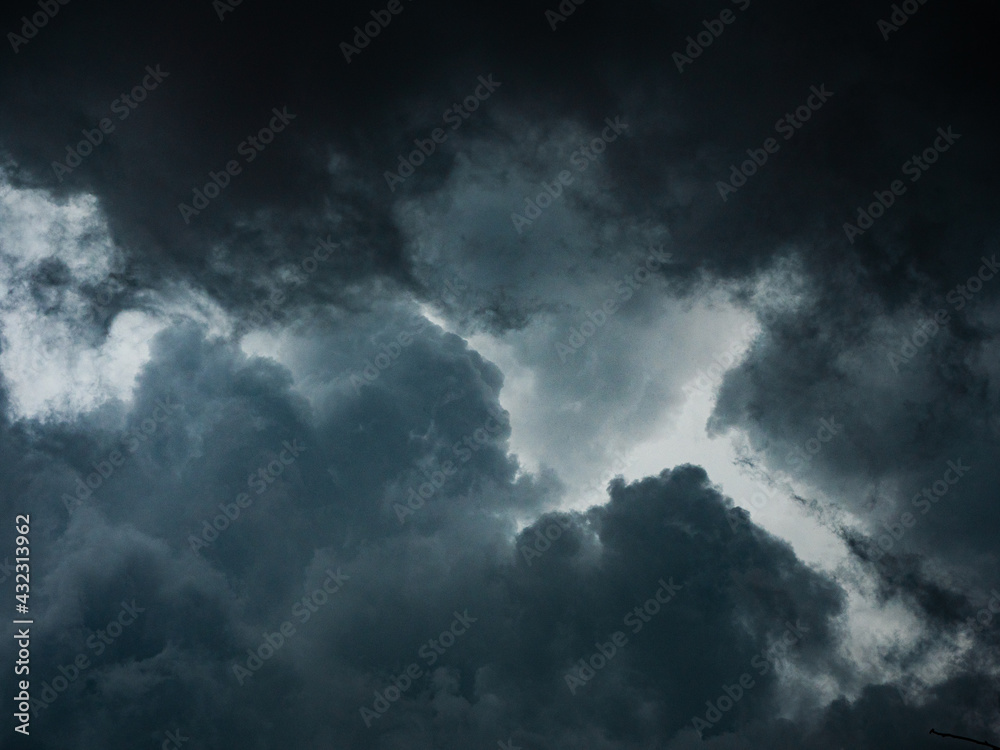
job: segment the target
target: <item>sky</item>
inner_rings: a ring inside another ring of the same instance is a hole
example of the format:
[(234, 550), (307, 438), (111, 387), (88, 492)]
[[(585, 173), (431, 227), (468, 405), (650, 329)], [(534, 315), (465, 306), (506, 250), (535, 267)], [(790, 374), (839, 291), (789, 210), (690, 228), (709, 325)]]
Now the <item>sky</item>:
[(0, 748), (289, 748), (307, 750), (798, 750), (916, 750), (1000, 741), (1000, 571), (997, 546), (1000, 421), (1000, 249), (994, 4), (968, 2), (520, 2), (432, 5), (423, 0), (327, 3), (202, 0), (186, 4), (19, 0), (3, 10), (0, 85), (0, 582), (6, 619), (0, 657), (6, 706)]

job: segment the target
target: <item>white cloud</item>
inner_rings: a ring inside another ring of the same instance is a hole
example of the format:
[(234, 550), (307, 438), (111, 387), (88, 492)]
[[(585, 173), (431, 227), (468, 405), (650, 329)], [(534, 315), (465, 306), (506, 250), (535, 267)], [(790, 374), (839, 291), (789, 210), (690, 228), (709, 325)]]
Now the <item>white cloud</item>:
[[(184, 287), (167, 287), (160, 292), (144, 292), (136, 302), (143, 308), (124, 311), (115, 316), (106, 335), (98, 326), (91, 303), (81, 286), (98, 287), (123, 265), (123, 256), (111, 239), (105, 218), (95, 197), (81, 194), (59, 203), (43, 191), (13, 188), (0, 172), (0, 371), (9, 389), (14, 418), (66, 419), (113, 399), (130, 400), (137, 373), (149, 358), (149, 340), (159, 331), (177, 319), (193, 319), (221, 327), (221, 311), (203, 293)], [(68, 271), (69, 278), (40, 279), (46, 267), (57, 268), (61, 262)]]

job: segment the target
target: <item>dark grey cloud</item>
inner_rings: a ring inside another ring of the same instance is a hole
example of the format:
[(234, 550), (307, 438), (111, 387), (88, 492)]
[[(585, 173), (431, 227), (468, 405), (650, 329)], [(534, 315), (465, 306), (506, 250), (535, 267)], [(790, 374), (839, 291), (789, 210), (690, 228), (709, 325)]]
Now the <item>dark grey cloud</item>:
[[(996, 632), (989, 605), (995, 586), (996, 310), (995, 101), (991, 6), (924, 4), (887, 39), (876, 23), (894, 8), (858, 3), (581, 4), (553, 29), (542, 3), (435, 6), (400, 0), (400, 12), (348, 62), (340, 49), (384, 4), (241, 3), (220, 19), (213, 5), (66, 4), (0, 66), (0, 220), (0, 507), (32, 516), (32, 697), (64, 678), (67, 686), (32, 720), (32, 747), (146, 747), (179, 730), (190, 747), (492, 747), (499, 741), (531, 747), (932, 747), (927, 729), (996, 737)], [(741, 459), (837, 544), (842, 557), (820, 566), (766, 528), (749, 496), (723, 492), (710, 472), (666, 452), (645, 478), (612, 480), (597, 499), (582, 493), (616, 457), (683, 428), (691, 380), (750, 329), (747, 351), (720, 376), (706, 430), (718, 446), (735, 434), (745, 441)], [(384, 177), (450, 119), (460, 123), (392, 190)], [(735, 19), (680, 72), (673, 57), (727, 8)], [(843, 229), (898, 178), (907, 188), (862, 235)], [(774, 137), (778, 147), (736, 191), (720, 197), (718, 184)], [(934, 144), (942, 128), (961, 135), (914, 182), (912, 157)], [(233, 159), (238, 163), (197, 216), (178, 211)], [(74, 167), (65, 155), (107, 116), (115, 127)], [(615, 642), (628, 638), (590, 679), (573, 667)], [(831, 92), (794, 131), (786, 123), (817, 89)], [(488, 77), (499, 85), (456, 121), (454, 111)], [(534, 217), (528, 207), (567, 171), (572, 179)], [(17, 33), (37, 4), (5, 12), (2, 29)], [(625, 123), (592, 159), (583, 151), (611, 122)], [(262, 150), (245, 151), (246, 138), (280, 123)], [(418, 674), (390, 701), (386, 691), (415, 663)], [(636, 276), (654, 250), (670, 260)], [(277, 652), (251, 670), (264, 644)], [(135, 108), (121, 97), (143, 85)]]
[[(38, 681), (50, 684), (82, 652), (92, 664), (36, 718), (40, 743), (127, 744), (176, 722), (202, 746), (254, 736), (306, 745), (321, 740), (329, 723), (358, 746), (427, 740), (443, 746), (495, 741), (503, 732), (549, 739), (613, 732), (630, 745), (677, 731), (793, 622), (809, 633), (787, 656), (812, 673), (841, 668), (831, 655), (843, 596), (835, 582), (804, 567), (786, 545), (756, 528), (735, 535), (725, 518), (728, 501), (711, 488), (704, 470), (684, 466), (630, 486), (615, 482), (607, 505), (563, 518), (564, 533), (535, 558), (522, 552), (555, 518), (549, 514), (515, 533), (512, 512), (545, 504), (546, 483), (517, 477), (499, 435), (465, 463), (451, 448), (496, 406), (499, 373), (452, 336), (431, 329), (374, 385), (342, 392), (321, 411), (289, 391), (289, 377), (279, 366), (242, 354), (191, 329), (161, 336), (124, 424), (147, 413), (165, 392), (178, 409), (72, 514), (54, 499), (121, 443), (121, 433), (82, 423), (49, 427), (35, 423), (34, 456), (26, 455), (26, 436), (11, 435), (13, 469), (38, 477), (16, 499), (32, 517), (38, 585)], [(402, 527), (385, 505), (416, 473), (400, 460), (407, 453), (414, 464), (439, 452), (452, 456), (460, 471)], [(620, 655), (574, 696), (564, 680), (573, 665), (618, 630), (630, 639)], [(369, 730), (359, 712), (412, 661), (422, 666), (421, 679)], [(297, 627), (285, 645), (241, 686), (232, 668), (288, 620)], [(242, 491), (253, 503), (195, 552), (187, 539)], [(295, 439), (307, 447), (259, 495), (247, 476)], [(449, 626), (455, 611), (476, 619), (466, 634), (433, 665), (420, 646)], [(332, 568), (347, 576), (340, 589), (301, 623), (294, 604), (321, 586)], [(123, 600), (144, 610), (106, 650), (90, 637), (114, 619)], [(627, 616), (661, 590), (661, 578), (680, 587), (660, 613)], [(745, 705), (757, 711), (771, 700), (771, 679), (764, 679)], [(126, 722), (110, 719), (123, 699), (133, 704)]]

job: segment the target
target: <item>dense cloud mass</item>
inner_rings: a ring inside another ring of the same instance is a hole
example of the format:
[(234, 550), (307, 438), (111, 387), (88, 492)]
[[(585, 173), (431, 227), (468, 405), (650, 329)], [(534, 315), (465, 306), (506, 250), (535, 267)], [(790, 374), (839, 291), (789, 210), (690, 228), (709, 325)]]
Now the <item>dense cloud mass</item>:
[(910, 750), (962, 745), (942, 734), (1000, 743), (1000, 579), (997, 550), (1000, 414), (1000, 274), (997, 203), (995, 6), (982, 0), (958, 3), (583, 2), (428, 5), (425, 1), (139, 4), (43, 0), (5, 8), (0, 142), (0, 581), (8, 623), (0, 657), (7, 708), (0, 748), (457, 748), (730, 750), (786, 748)]

